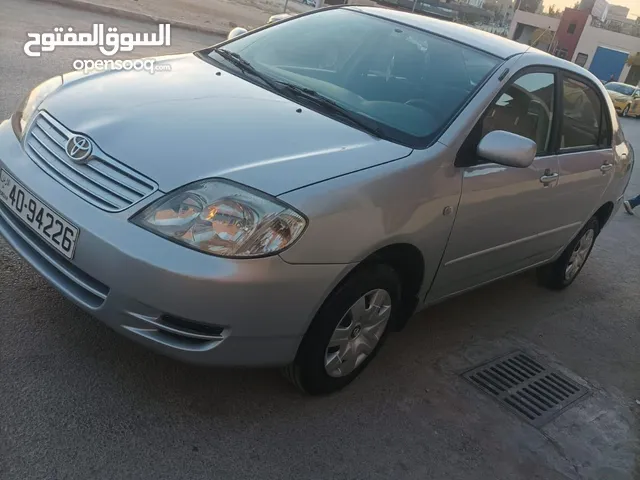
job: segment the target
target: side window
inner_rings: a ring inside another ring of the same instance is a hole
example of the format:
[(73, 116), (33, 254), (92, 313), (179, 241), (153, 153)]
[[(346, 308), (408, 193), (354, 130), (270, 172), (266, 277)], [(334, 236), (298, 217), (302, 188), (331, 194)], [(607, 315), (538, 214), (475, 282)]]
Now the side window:
[(587, 61), (588, 57), (589, 56), (583, 53), (578, 53), (576, 57), (575, 63), (580, 66), (583, 67), (584, 67)]
[(563, 113), (561, 133), (561, 148), (596, 148), (610, 143), (610, 135), (606, 135), (608, 126), (600, 97), (593, 88), (577, 80), (566, 77), (563, 81)]
[(508, 87), (506, 91), (489, 107), (482, 121), (482, 137), (493, 130), (504, 130), (530, 139), (536, 142), (538, 155), (548, 152), (553, 115), (554, 91), (555, 77), (553, 73), (527, 73), (520, 77)]

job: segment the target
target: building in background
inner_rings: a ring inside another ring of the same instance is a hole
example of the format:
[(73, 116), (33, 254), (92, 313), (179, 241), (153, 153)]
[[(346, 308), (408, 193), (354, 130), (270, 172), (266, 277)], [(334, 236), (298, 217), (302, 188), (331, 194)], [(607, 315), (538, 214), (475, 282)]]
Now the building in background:
[(494, 13), (494, 22), (499, 26), (508, 26), (511, 22), (514, 12), (514, 0), (484, 0), (484, 9), (485, 9)]
[(626, 21), (631, 10), (627, 7), (618, 5), (609, 5), (608, 11), (606, 17), (606, 21), (615, 20), (622, 21)]
[[(623, 10), (614, 8), (611, 15), (609, 5), (603, 5), (602, 0), (583, 0), (578, 9), (566, 9), (560, 18), (516, 10), (510, 27), (508, 37), (522, 43), (528, 44), (562, 58), (566, 59), (586, 68), (603, 81), (613, 80), (637, 84), (640, 80), (640, 23), (632, 21), (637, 28), (631, 29), (627, 33), (615, 31), (608, 27), (606, 21), (607, 15), (617, 17)], [(593, 17), (594, 10), (598, 17)]]
[(509, 38), (524, 44), (531, 45), (545, 51), (549, 51), (551, 44), (554, 40), (557, 29), (560, 22), (559, 18), (552, 17), (545, 15), (541, 15), (521, 10), (516, 10), (510, 26), (508, 37)]
[(566, 8), (561, 17), (552, 46), (549, 52), (560, 58), (567, 59), (572, 59), (579, 41), (586, 26), (589, 20), (590, 16), (589, 12), (585, 10), (579, 10)]
[(615, 32), (633, 34), (635, 30), (640, 31), (640, 20), (636, 19), (632, 19), (628, 17), (630, 10), (628, 7), (616, 5), (610, 5), (605, 19), (603, 23), (603, 27)]
[(540, 9), (542, 4), (543, 4), (542, 0), (515, 0), (515, 9), (516, 11), (520, 10), (526, 12), (534, 13)]
[(580, 4), (578, 8), (580, 10), (588, 11), (594, 18), (601, 21), (605, 21), (608, 11), (609, 7), (609, 3), (605, 0), (581, 0)]

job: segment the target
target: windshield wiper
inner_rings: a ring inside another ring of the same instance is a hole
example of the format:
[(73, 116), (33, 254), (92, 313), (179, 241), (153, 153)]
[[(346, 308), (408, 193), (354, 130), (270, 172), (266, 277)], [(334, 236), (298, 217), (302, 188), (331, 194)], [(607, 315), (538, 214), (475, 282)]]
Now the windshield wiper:
[(237, 53), (236, 52), (232, 52), (222, 48), (218, 48), (213, 51), (238, 68), (244, 73), (249, 74), (258, 78), (272, 89), (275, 90), (279, 90), (279, 87), (270, 78), (259, 71), (249, 62)]
[(352, 125), (370, 134), (379, 138), (383, 137), (384, 133), (381, 128), (368, 122), (334, 101), (320, 94), (312, 89), (301, 87), (290, 83), (277, 81), (281, 90), (286, 90), (292, 93), (296, 96), (311, 102), (315, 105), (340, 117), (348, 122)]
[(326, 97), (311, 89), (298, 86), (290, 83), (273, 80), (259, 71), (249, 62), (236, 52), (232, 52), (222, 48), (216, 48), (215, 52), (245, 73), (257, 77), (264, 83), (269, 86), (272, 90), (281, 92), (284, 90), (288, 91), (298, 97), (301, 97), (345, 120), (354, 126), (376, 137), (381, 138), (384, 134), (380, 128), (360, 118), (334, 101)]

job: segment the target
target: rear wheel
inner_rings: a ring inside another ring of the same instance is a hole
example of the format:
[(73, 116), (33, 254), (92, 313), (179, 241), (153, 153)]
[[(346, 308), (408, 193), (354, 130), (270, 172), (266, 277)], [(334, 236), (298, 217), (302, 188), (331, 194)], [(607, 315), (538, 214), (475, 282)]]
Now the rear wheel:
[(331, 393), (344, 387), (354, 380), (375, 356), (384, 341), (390, 325), (400, 310), (400, 284), (396, 271), (385, 265), (371, 265), (362, 267), (341, 284), (329, 297), (316, 315), (302, 341), (294, 363), (285, 368), (285, 375), (298, 387), (307, 393), (315, 395)]
[(622, 112), (622, 116), (625, 117), (627, 117), (629, 113), (630, 109), (630, 105), (626, 105)]
[(539, 268), (537, 272), (539, 283), (548, 288), (556, 290), (560, 290), (569, 286), (576, 278), (584, 266), (591, 252), (596, 239), (599, 233), (599, 223), (596, 217), (592, 217), (572, 242), (567, 247), (559, 258), (554, 262)]

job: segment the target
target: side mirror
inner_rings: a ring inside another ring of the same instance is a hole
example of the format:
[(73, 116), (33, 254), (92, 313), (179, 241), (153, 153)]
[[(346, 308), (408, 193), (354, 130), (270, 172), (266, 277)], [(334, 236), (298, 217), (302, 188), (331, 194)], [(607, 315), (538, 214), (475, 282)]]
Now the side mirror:
[(226, 40), (230, 40), (241, 35), (245, 34), (248, 30), (244, 28), (240, 27), (234, 27), (229, 33)]
[(520, 168), (526, 168), (531, 165), (536, 155), (537, 147), (536, 143), (530, 139), (505, 131), (497, 130), (489, 133), (481, 140), (478, 146), (477, 154), (484, 159), (501, 165)]

